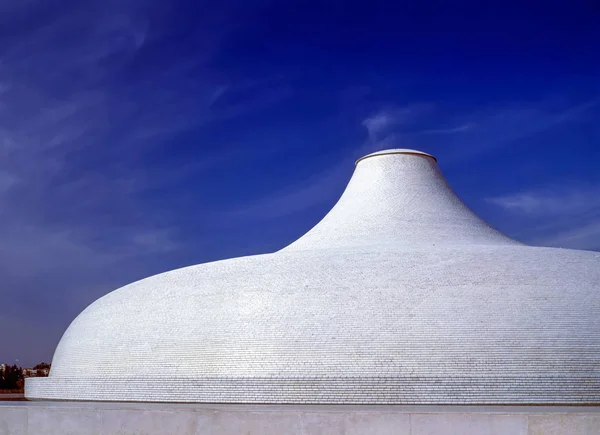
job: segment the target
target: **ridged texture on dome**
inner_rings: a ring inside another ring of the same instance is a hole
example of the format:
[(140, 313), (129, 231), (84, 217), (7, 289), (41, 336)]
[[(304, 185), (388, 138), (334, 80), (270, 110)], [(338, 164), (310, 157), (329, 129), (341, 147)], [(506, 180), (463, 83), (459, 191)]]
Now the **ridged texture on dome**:
[(66, 331), (56, 351), (49, 378), (28, 378), (26, 385), (27, 398), (48, 399), (252, 403), (535, 404), (600, 404), (600, 253), (524, 246), (496, 231), (472, 213), (451, 191), (432, 157), (407, 150), (393, 150), (360, 160), (354, 175), (338, 204), (318, 225), (300, 239), (278, 253), (227, 260), (180, 269), (138, 281), (104, 296), (82, 312)]

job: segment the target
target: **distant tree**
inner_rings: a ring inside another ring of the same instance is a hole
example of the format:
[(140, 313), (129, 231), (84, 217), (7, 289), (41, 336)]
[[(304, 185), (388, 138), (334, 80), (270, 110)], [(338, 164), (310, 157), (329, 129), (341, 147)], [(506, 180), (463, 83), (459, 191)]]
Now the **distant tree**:
[(33, 369), (38, 370), (49, 370), (51, 366), (50, 364), (45, 362), (41, 362), (33, 367)]
[(9, 390), (22, 388), (22, 382), (23, 378), (22, 369), (16, 365), (6, 367), (4, 374), (0, 376), (0, 389), (5, 389)]
[(39, 364), (38, 364), (32, 368), (37, 371), (36, 372), (35, 376), (38, 377), (48, 377), (51, 366), (49, 363), (43, 362)]

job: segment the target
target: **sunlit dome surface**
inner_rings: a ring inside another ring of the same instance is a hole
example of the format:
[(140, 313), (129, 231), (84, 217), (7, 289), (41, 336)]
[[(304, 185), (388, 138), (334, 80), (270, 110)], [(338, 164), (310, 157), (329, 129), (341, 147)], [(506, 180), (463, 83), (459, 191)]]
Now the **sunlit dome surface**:
[(32, 399), (252, 403), (487, 404), (600, 404), (600, 253), (526, 246), (495, 230), (470, 211), (448, 186), (433, 156), (414, 150), (386, 150), (359, 159), (353, 176), (338, 203), (313, 230), (279, 252), (208, 263), (171, 271), (127, 285), (95, 301), (73, 321), (57, 346), (49, 378), (27, 378), (26, 396)]

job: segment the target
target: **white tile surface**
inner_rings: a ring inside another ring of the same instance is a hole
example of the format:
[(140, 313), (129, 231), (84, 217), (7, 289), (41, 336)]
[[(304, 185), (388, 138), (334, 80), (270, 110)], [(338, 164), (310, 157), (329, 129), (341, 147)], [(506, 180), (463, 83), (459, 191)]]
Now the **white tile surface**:
[(256, 403), (498, 404), (515, 403), (571, 404), (600, 403), (600, 253), (524, 246), (496, 231), (471, 212), (450, 189), (432, 157), (394, 152), (363, 159), (338, 204), (312, 231), (278, 253), (220, 261), (180, 269), (135, 282), (100, 298), (73, 321), (57, 347), (49, 378), (29, 378), (26, 384), (26, 395), (31, 398), (97, 400)]

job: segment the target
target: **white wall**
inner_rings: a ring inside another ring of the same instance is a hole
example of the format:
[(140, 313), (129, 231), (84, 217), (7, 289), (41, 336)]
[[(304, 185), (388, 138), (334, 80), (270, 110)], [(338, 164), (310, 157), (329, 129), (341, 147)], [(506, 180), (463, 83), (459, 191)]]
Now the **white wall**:
[(20, 403), (0, 405), (0, 435), (66, 435), (109, 434), (254, 435), (320, 434), (335, 435), (536, 435), (600, 435), (600, 407), (456, 407), (330, 406), (231, 406), (106, 403), (67, 403)]

